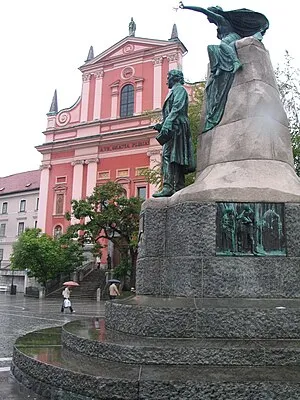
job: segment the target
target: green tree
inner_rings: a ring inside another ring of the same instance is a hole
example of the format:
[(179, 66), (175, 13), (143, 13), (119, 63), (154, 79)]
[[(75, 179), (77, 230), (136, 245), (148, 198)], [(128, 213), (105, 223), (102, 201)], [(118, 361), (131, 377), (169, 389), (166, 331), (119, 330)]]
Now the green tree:
[(283, 67), (277, 66), (275, 73), (280, 96), (282, 102), (288, 118), (292, 142), (293, 149), (294, 163), (296, 172), (300, 177), (300, 118), (299, 120), (300, 112), (300, 83), (299, 78), (300, 74), (300, 70), (294, 66), (293, 59), (286, 50), (284, 58), (284, 63)]
[(82, 254), (82, 246), (64, 237), (55, 239), (46, 234), (42, 233), (40, 229), (26, 229), (24, 232), (13, 245), (13, 251), (10, 259), (13, 270), (28, 270), (28, 275), (36, 278), (38, 282), (45, 286), (47, 280), (55, 278), (60, 272), (71, 272), (80, 265), (83, 259)]
[(83, 200), (72, 200), (72, 214), (67, 212), (66, 217), (69, 221), (72, 215), (80, 222), (70, 226), (68, 232), (72, 237), (78, 237), (84, 241), (90, 241), (99, 247), (99, 240), (103, 238), (111, 241), (119, 251), (121, 256), (120, 269), (116, 271), (122, 278), (130, 271), (130, 282), (131, 286), (135, 286), (136, 267), (138, 244), (139, 218), (142, 200), (136, 197), (127, 198), (123, 186), (115, 182), (110, 181), (103, 185), (95, 187), (92, 195)]
[[(189, 112), (188, 112), (190, 123), (192, 141), (194, 146), (195, 156), (196, 161), (197, 159), (197, 147), (199, 132), (200, 134), (202, 120), (201, 119), (201, 115), (203, 104), (204, 94), (205, 82), (198, 82), (193, 84), (192, 98), (189, 105)], [(185, 178), (185, 182), (186, 186), (187, 186), (195, 182), (196, 172), (192, 172), (194, 173), (187, 174)]]

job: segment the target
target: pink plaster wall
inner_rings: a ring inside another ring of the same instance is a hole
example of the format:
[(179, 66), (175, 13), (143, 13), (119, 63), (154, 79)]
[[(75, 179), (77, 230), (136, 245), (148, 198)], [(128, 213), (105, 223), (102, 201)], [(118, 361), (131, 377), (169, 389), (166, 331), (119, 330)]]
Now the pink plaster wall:
[(72, 151), (68, 151), (56, 152), (51, 154), (51, 160), (56, 160), (68, 158), (72, 158), (74, 155), (74, 150), (70, 150)]
[[(110, 180), (114, 180), (118, 179), (117, 174), (117, 169), (124, 169), (129, 168), (129, 179), (131, 183), (130, 186), (130, 196), (135, 196), (135, 181), (140, 181), (144, 179), (139, 176), (136, 176), (136, 167), (144, 167), (149, 165), (149, 158), (146, 153), (137, 154), (124, 156), (102, 159), (98, 168), (98, 171), (110, 171)], [(98, 183), (101, 183), (102, 180), (98, 180)], [(105, 183), (104, 179), (102, 183)], [(127, 179), (124, 177), (125, 181)]]
[(103, 119), (109, 119), (111, 115), (111, 89), (110, 85), (112, 84), (120, 78), (120, 70), (122, 69), (116, 69), (118, 70), (113, 70), (105, 72), (104, 74), (102, 90), (103, 97), (101, 114), (100, 118)]
[(87, 164), (84, 164), (83, 167), (83, 174), (82, 191), (81, 196), (84, 200), (86, 197), (85, 193), (86, 195), (87, 181), (87, 166), (88, 168)]
[(62, 216), (53, 216), (54, 212), (54, 208), (56, 180), (56, 176), (66, 176), (67, 180), (65, 194), (65, 211), (70, 210), (71, 197), (72, 193), (73, 175), (73, 166), (69, 163), (64, 163), (66, 164), (53, 165), (50, 171), (49, 184), (48, 198), (47, 207), (46, 228), (45, 230), (47, 234), (52, 235), (53, 233), (53, 227), (58, 224), (61, 224), (63, 227), (63, 232), (65, 232), (67, 227), (70, 223)]
[(95, 82), (96, 80), (95, 75), (92, 75), (90, 82), (89, 92), (88, 101), (89, 102), (88, 107), (88, 116), (87, 120), (90, 121), (94, 120), (93, 119), (94, 110), (95, 96)]
[[(126, 142), (148, 140), (155, 137), (155, 133), (151, 131), (146, 134), (129, 129), (150, 123), (149, 119), (146, 122), (145, 116), (118, 119), (120, 107), (120, 92), (123, 85), (131, 82), (136, 89), (136, 78), (144, 80), (138, 84), (142, 86), (142, 111), (150, 111), (153, 105), (154, 57), (159, 56), (164, 56), (161, 71), (162, 89), (162, 103), (167, 95), (168, 89), (165, 83), (169, 67), (167, 55), (171, 48), (174, 53), (174, 43), (166, 41), (163, 45), (154, 41), (142, 43), (142, 38), (129, 38), (122, 41), (119, 47), (113, 47), (112, 53), (108, 50), (106, 58), (99, 58), (98, 63), (82, 66), (82, 73), (92, 73), (89, 83), (87, 122), (78, 126), (80, 119), (81, 99), (68, 109), (62, 110), (56, 117), (54, 126), (54, 117), (48, 117), (53, 119), (51, 127), (49, 126), (49, 134), (53, 134), (54, 146), (49, 150), (52, 162), (62, 160), (63, 164), (53, 165), (50, 171), (48, 196), (47, 203), (46, 232), (52, 235), (55, 224), (61, 224), (65, 232), (68, 223), (63, 216), (53, 216), (54, 207), (56, 176), (67, 176), (65, 211), (69, 210), (74, 185), (78, 185), (78, 182), (73, 182), (73, 168), (70, 162), (63, 162), (74, 158), (74, 151), (69, 150), (70, 143), (78, 143), (78, 148), (85, 149), (91, 146), (99, 146), (98, 154), (93, 153), (93, 157), (101, 159), (97, 165), (98, 171), (111, 170), (110, 179), (116, 179), (116, 170), (130, 168), (130, 175), (127, 180), (131, 196), (136, 195), (136, 186), (140, 181), (144, 186), (143, 177), (136, 176), (136, 167), (148, 166), (150, 161), (147, 153), (151, 145), (147, 144), (138, 148), (130, 148), (126, 150), (127, 155), (122, 155), (122, 151), (114, 145)], [(93, 74), (100, 69), (104, 71), (102, 85), (102, 95), (100, 121), (93, 122), (95, 98), (95, 86), (96, 78)], [(110, 121), (111, 115), (112, 93), (111, 85), (117, 82), (119, 85), (118, 90), (117, 119)], [(83, 197), (85, 196), (87, 184), (87, 165), (83, 165), (83, 179), (80, 185)], [(133, 67), (135, 73), (128, 79), (123, 79), (122, 72), (127, 65)], [(135, 48), (132, 53), (125, 51), (127, 44), (134, 44)], [(110, 148), (105, 152), (100, 152), (100, 144)], [(110, 136), (110, 132), (117, 130), (122, 132)], [(55, 147), (56, 142), (62, 151), (57, 152)], [(142, 63), (137, 62), (137, 55), (143, 59)], [(72, 141), (74, 137), (82, 139), (77, 142)], [(104, 133), (100, 141), (98, 136), (100, 132)], [(98, 179), (97, 184), (105, 182)], [(76, 125), (71, 130), (71, 125)], [(115, 69), (115, 65), (121, 65)], [(56, 133), (55, 129), (60, 129)], [(62, 140), (66, 140), (66, 145)]]
[(166, 58), (163, 59), (162, 70), (162, 106), (163, 104), (165, 99), (168, 93), (168, 88), (166, 82), (167, 84), (167, 75), (169, 70), (169, 66), (168, 59)]

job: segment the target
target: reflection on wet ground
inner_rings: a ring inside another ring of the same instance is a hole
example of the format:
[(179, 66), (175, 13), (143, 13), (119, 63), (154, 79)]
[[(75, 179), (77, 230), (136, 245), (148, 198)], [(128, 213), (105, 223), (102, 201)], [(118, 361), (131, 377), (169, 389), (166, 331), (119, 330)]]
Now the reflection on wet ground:
[(33, 332), (32, 332), (18, 339), (16, 344), (16, 348), (27, 356), (43, 363), (77, 372), (94, 376), (110, 377), (115, 376), (124, 379), (137, 379), (139, 372), (139, 366), (135, 365), (131, 365), (124, 368), (117, 363), (104, 360), (98, 360), (81, 355), (77, 355), (67, 350), (62, 349), (60, 337), (61, 333), (61, 328), (50, 328)]
[(259, 346), (263, 348), (272, 348), (281, 347), (284, 345), (285, 348), (300, 348), (300, 341), (297, 339), (276, 339), (272, 340), (258, 339), (212, 339), (190, 338), (169, 338), (147, 337), (132, 335), (106, 329), (105, 324), (105, 320), (100, 318), (92, 318), (88, 320), (78, 320), (67, 323), (62, 329), (74, 335), (85, 339), (98, 341), (105, 343), (111, 343), (132, 346), (150, 346), (176, 348), (181, 345), (186, 346), (190, 345), (196, 348), (203, 348), (207, 349), (212, 348), (255, 348)]

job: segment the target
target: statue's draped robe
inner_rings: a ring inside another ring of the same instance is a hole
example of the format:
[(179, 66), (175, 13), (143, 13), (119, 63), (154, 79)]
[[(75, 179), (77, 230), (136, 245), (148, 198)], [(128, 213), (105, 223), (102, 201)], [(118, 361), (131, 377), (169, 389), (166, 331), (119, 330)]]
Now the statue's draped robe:
[(222, 16), (229, 22), (232, 28), (232, 32), (222, 35), (222, 27), (219, 27), (218, 34), (221, 39), (220, 45), (208, 45), (208, 52), (210, 63), (210, 75), (207, 82), (206, 89), (206, 118), (203, 132), (210, 130), (220, 122), (223, 115), (227, 99), (228, 93), (231, 87), (234, 77), (235, 72), (234, 65), (234, 58), (237, 58), (235, 46), (236, 41), (244, 37), (256, 35), (260, 40), (270, 25), (266, 17), (262, 14), (246, 9), (233, 10), (228, 12), (212, 7), (210, 9)]
[(157, 136), (165, 136), (163, 150), (163, 154), (167, 147), (170, 148), (171, 152), (169, 162), (181, 165), (186, 173), (195, 171), (195, 163), (193, 147), (191, 137), (189, 120), (187, 116), (188, 104), (188, 94), (184, 87), (180, 84), (176, 83), (169, 93), (164, 103), (162, 111), (163, 115), (162, 131), (162, 135), (160, 134)]

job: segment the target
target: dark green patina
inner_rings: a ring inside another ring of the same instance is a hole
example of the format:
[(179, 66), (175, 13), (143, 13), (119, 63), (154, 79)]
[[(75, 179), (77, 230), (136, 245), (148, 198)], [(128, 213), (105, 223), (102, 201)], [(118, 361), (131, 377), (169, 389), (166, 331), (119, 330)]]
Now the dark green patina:
[(207, 81), (206, 88), (206, 117), (203, 132), (210, 130), (221, 121), (224, 111), (229, 91), (236, 71), (243, 67), (238, 57), (235, 46), (235, 42), (243, 37), (254, 36), (261, 41), (264, 34), (269, 27), (269, 23), (267, 19), (263, 14), (252, 11), (245, 8), (231, 11), (223, 11), (221, 7), (210, 7), (206, 9), (201, 7), (189, 6), (184, 6), (181, 1), (179, 8), (200, 12), (207, 16), (209, 22), (214, 23), (217, 27), (217, 36), (221, 41), (219, 45), (208, 45), (208, 51), (210, 66), (210, 74)]
[(168, 73), (168, 88), (171, 89), (164, 103), (162, 111), (163, 117), (162, 123), (153, 126), (159, 133), (156, 138), (163, 147), (162, 156), (162, 164), (163, 186), (162, 191), (155, 193), (152, 197), (167, 197), (184, 188), (185, 184), (184, 174), (195, 171), (195, 162), (190, 130), (190, 125), (188, 115), (188, 95), (186, 89), (183, 87), (184, 81), (183, 73), (179, 70), (170, 70)]
[(236, 255), (240, 256), (245, 255), (268, 256), (266, 255), (279, 256), (286, 255), (284, 223), (284, 205), (281, 203), (218, 203), (217, 208), (217, 220), (216, 245), (217, 255)]

